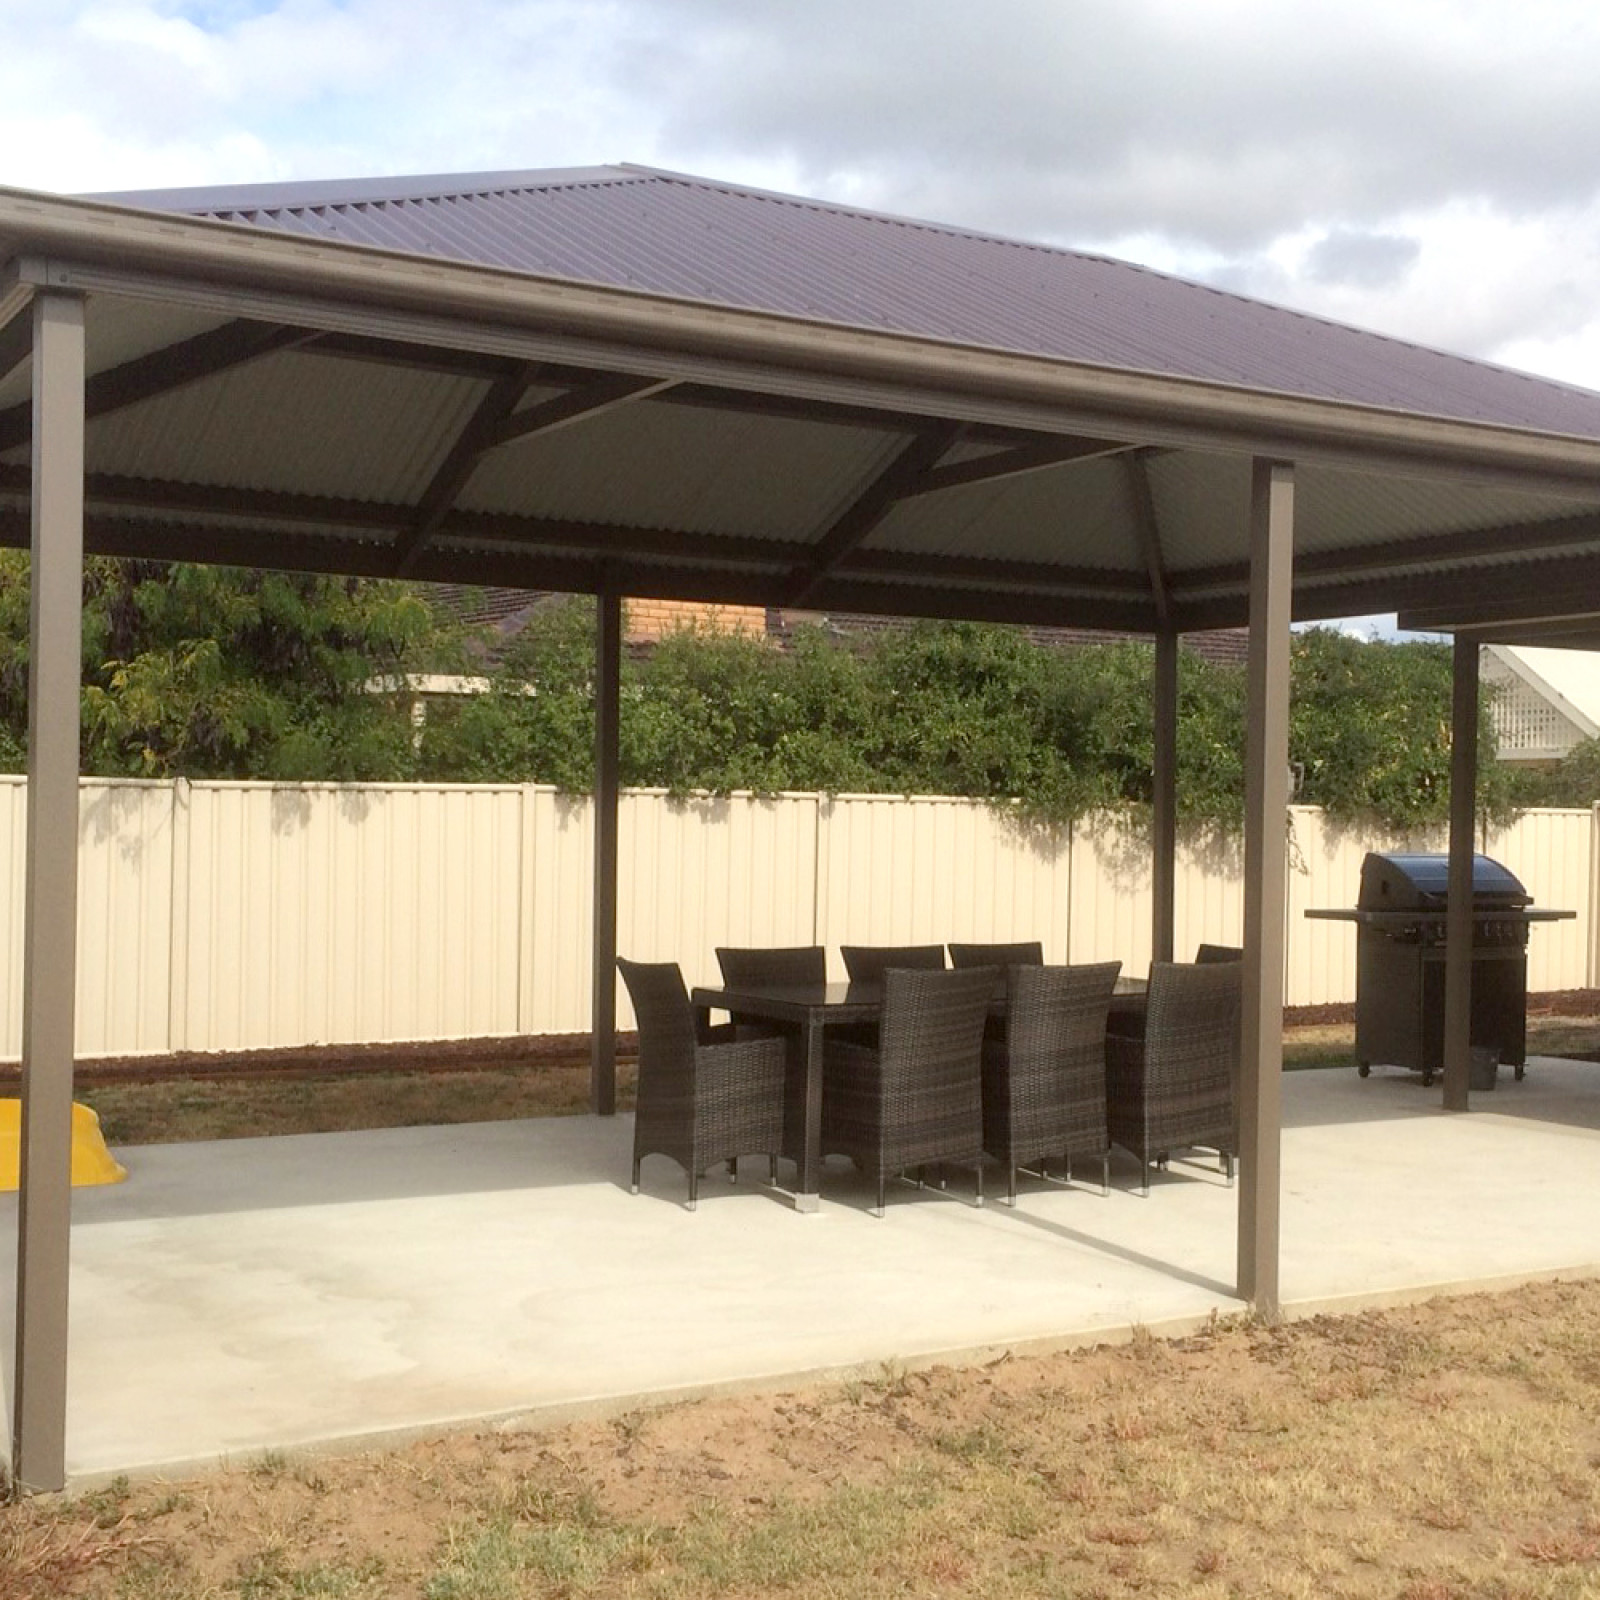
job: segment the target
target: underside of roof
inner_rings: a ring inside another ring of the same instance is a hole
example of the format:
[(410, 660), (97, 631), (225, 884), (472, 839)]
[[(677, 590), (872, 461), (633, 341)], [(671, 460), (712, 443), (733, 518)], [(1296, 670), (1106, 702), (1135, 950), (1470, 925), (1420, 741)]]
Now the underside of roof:
[(600, 591), (852, 612), (970, 617), (1135, 631), (1233, 626), (1247, 617), (1250, 459), (1296, 462), (1295, 612), (1305, 619), (1398, 609), (1427, 625), (1524, 629), (1559, 603), (1570, 620), (1600, 610), (1600, 396), (1360, 332), (1099, 258), (629, 168), (75, 199), (0, 191), (0, 534), (5, 543), (29, 540), (29, 297), (43, 287), (85, 294), (88, 343), (86, 538), (91, 551), (551, 590)]

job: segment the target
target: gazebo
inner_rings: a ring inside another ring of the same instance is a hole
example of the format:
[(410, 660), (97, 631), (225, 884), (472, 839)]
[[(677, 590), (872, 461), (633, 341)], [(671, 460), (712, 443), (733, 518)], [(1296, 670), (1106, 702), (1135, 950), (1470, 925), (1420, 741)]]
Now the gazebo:
[(1399, 609), (1403, 622), (1457, 631), (1446, 1106), (1467, 1107), (1472, 768), (1480, 639), (1587, 642), (1600, 609), (1600, 395), (1325, 322), (1108, 259), (647, 169), (614, 167), (63, 198), (0, 188), (0, 538), (33, 551), (23, 1103), (13, 1467), (20, 1485), (48, 1490), (64, 1480), (82, 554), (87, 552), (592, 593), (600, 597), (593, 1106), (614, 1109), (617, 681), (624, 595), (1140, 631), (1156, 638), (1155, 943), (1157, 958), (1172, 957), (1177, 645), (1186, 630), (1250, 626), (1238, 1293), (1268, 1316), (1276, 1311), (1289, 626), (1293, 620)]

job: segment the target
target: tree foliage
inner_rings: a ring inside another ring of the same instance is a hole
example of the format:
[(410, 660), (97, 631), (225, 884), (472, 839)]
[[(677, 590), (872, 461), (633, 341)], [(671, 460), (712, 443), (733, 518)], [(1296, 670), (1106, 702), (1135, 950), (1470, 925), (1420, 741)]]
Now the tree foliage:
[[(371, 693), (372, 679), (397, 672), (431, 645), (437, 632), (429, 607), (407, 586), (249, 570), (94, 558), (85, 563), (81, 767), (94, 775), (352, 780), (409, 776), (410, 728), (402, 695)], [(0, 562), (0, 755), (15, 769), (24, 763), (27, 722), (28, 559), (5, 551)]]
[[(547, 607), (491, 654), (477, 631), (449, 622), (411, 585), (155, 563), (91, 560), (85, 572), (83, 770), (108, 775), (344, 780), (542, 781), (576, 793), (592, 786), (595, 605), (580, 598)], [(943, 793), (982, 797), (1049, 824), (1108, 807), (1146, 808), (1152, 796), (1152, 647), (1139, 641), (1056, 649), (1005, 626), (923, 621), (848, 642), (802, 627), (782, 649), (765, 639), (686, 628), (623, 662), (620, 766), (625, 784), (691, 791)], [(1300, 797), (1343, 819), (1403, 828), (1442, 821), (1448, 812), (1450, 647), (1363, 641), (1314, 628), (1293, 637), (1290, 753), (1305, 775)], [(1235, 827), (1243, 811), (1245, 672), (1181, 652), (1178, 811), (1188, 824)], [(23, 765), (26, 731), (27, 559), (0, 554), (0, 765)], [(489, 692), (434, 701), (418, 729), (404, 675), (432, 670), (488, 674)], [(1493, 756), (1486, 710), (1482, 734), (1480, 803), (1499, 813), (1518, 798)], [(1587, 800), (1600, 789), (1600, 747), (1575, 753), (1561, 780)]]

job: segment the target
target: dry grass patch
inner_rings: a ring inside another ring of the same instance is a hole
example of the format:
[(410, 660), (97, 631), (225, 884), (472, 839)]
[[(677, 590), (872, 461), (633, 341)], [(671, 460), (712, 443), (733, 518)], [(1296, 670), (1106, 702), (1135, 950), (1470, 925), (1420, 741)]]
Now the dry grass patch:
[(0, 1512), (0, 1600), (319, 1596), (478, 1600), (541, 1596), (703, 1600), (725, 1597), (1075, 1596), (1464, 1597), (1468, 1600), (1567, 1600), (1600, 1593), (1600, 1380), (1594, 1367), (1600, 1284), (1585, 1281), (1277, 1327), (1223, 1320), (1191, 1338), (999, 1361), (978, 1370), (886, 1368), (843, 1386), (662, 1408), (550, 1431), (469, 1433), (371, 1456), (263, 1460), (179, 1484), (118, 1484), (91, 1496), (25, 1502)]

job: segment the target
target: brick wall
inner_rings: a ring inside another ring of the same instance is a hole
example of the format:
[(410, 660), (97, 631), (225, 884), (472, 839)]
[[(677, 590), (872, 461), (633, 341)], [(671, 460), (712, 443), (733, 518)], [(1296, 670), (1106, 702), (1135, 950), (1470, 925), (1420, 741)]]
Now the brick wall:
[(766, 633), (766, 612), (764, 607), (707, 604), (695, 602), (630, 598), (625, 603), (625, 636), (630, 642), (653, 641), (676, 629), (694, 627), (710, 631), (737, 633), (761, 636)]

